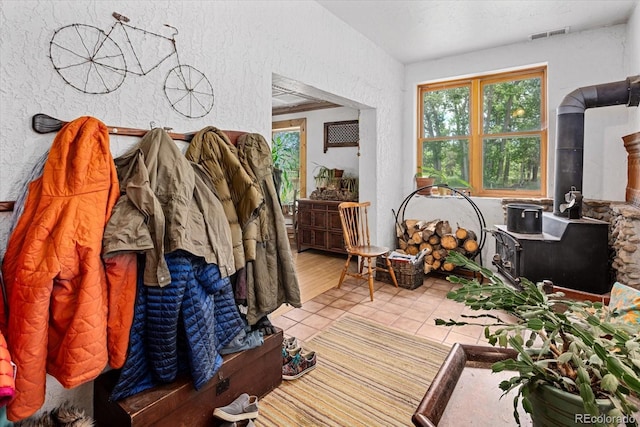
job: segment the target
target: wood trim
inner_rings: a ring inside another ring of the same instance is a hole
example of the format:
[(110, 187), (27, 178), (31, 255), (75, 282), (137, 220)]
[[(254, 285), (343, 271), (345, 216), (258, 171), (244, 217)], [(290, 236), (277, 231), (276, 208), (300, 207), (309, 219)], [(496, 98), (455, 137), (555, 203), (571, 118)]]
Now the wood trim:
[(14, 201), (0, 201), (0, 212), (9, 212), (13, 211), (15, 203)]
[(440, 421), (464, 368), (468, 366), (490, 369), (491, 365), (496, 362), (517, 357), (517, 351), (511, 349), (455, 343), (412, 417), (413, 424), (418, 427), (436, 427)]
[(312, 111), (323, 109), (334, 108), (341, 107), (341, 105), (336, 104), (326, 101), (319, 101), (317, 102), (311, 102), (293, 106), (276, 107), (272, 108), (272, 116), (295, 113), (303, 112)]

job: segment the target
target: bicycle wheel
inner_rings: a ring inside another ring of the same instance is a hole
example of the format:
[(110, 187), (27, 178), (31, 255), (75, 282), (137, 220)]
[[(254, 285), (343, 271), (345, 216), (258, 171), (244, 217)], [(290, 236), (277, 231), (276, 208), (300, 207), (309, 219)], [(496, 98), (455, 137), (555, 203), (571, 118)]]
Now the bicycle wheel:
[(67, 84), (85, 93), (94, 94), (104, 94), (114, 91), (119, 88), (126, 76), (126, 62), (121, 49), (106, 33), (97, 27), (81, 24), (73, 24), (57, 29), (50, 42), (49, 56), (56, 71)]
[(213, 89), (209, 81), (203, 73), (189, 65), (179, 65), (169, 71), (165, 80), (164, 91), (166, 96), (174, 110), (189, 118), (195, 118), (202, 117), (209, 113), (213, 107), (214, 99)]

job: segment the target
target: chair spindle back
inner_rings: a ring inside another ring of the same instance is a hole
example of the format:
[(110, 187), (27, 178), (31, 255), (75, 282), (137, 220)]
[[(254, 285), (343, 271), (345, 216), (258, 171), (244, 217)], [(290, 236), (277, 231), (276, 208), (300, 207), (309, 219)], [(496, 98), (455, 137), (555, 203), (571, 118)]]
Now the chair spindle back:
[(345, 245), (348, 252), (352, 250), (354, 247), (370, 245), (370, 238), (368, 224), (368, 208), (371, 202), (364, 202), (360, 203), (354, 202), (344, 202), (339, 205), (339, 213), (341, 218), (344, 236)]

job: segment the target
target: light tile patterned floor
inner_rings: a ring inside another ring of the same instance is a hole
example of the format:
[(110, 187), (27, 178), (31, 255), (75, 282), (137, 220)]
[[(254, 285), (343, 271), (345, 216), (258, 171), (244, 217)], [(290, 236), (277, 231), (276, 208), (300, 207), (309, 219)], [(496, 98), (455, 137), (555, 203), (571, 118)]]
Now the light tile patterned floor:
[(319, 332), (330, 326), (332, 322), (347, 314), (364, 317), (411, 334), (450, 345), (456, 342), (472, 344), (484, 344), (483, 326), (463, 326), (453, 327), (435, 326), (435, 318), (460, 319), (460, 315), (468, 311), (462, 304), (446, 299), (446, 293), (455, 286), (441, 278), (427, 277), (422, 286), (412, 290), (396, 288), (392, 285), (375, 281), (374, 301), (370, 301), (369, 292), (367, 283), (348, 277), (340, 289), (333, 288), (303, 303), (301, 308), (292, 309), (271, 319), (272, 323), (283, 329), (285, 336), (294, 336), (303, 341), (307, 341)]

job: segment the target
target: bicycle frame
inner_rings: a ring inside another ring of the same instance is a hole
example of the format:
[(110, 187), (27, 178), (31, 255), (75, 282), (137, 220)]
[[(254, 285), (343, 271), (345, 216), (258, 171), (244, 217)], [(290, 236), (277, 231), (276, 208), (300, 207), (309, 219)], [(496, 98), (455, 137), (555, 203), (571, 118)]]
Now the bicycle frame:
[[(128, 68), (124, 71), (139, 76), (145, 76), (152, 71), (160, 66), (166, 60), (175, 55), (178, 65), (180, 65), (175, 38), (178, 33), (177, 29), (171, 25), (165, 24), (166, 27), (171, 28), (173, 32), (170, 37), (140, 28), (131, 25), (126, 23), (130, 19), (115, 12), (111, 15), (117, 20), (112, 25), (106, 34), (107, 38), (112, 38), (112, 40), (121, 39), (124, 41), (119, 45), (128, 47), (127, 53), (130, 60), (132, 56), (134, 64), (137, 68), (133, 70)], [(157, 62), (150, 65), (147, 69), (142, 65), (140, 52), (141, 46), (135, 47), (131, 37), (133, 33), (147, 36), (151, 36), (156, 39), (163, 39), (169, 42), (171, 47), (169, 53)], [(115, 28), (120, 28), (123, 35), (120, 37), (113, 37)], [(100, 45), (95, 52), (98, 53), (101, 47)]]
[(212, 109), (214, 99), (213, 88), (205, 75), (191, 65), (182, 64), (178, 55), (175, 37), (179, 32), (175, 27), (164, 24), (173, 30), (171, 35), (167, 36), (130, 25), (127, 17), (114, 12), (112, 16), (117, 20), (106, 31), (91, 25), (78, 23), (67, 25), (56, 30), (50, 42), (49, 55), (55, 70), (67, 84), (84, 93), (91, 94), (105, 94), (117, 90), (123, 83), (127, 74), (145, 76), (174, 56), (177, 65), (169, 70), (164, 80), (163, 90), (172, 108), (183, 116), (191, 118), (203, 117)]

